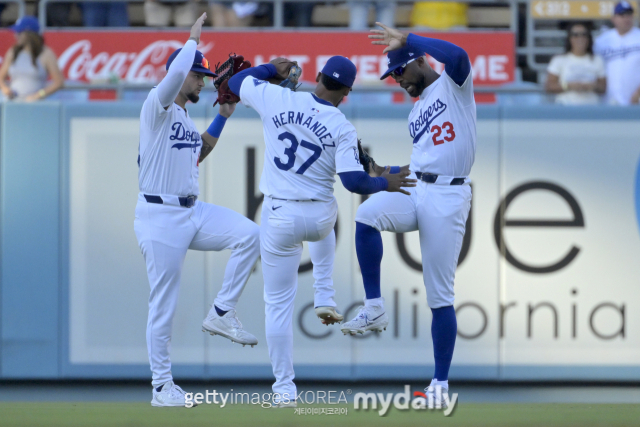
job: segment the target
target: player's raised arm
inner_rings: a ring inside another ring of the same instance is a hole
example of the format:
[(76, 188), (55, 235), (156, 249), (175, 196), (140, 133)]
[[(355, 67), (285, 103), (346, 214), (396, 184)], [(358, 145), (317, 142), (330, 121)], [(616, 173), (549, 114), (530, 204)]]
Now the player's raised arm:
[(211, 152), (215, 147), (228, 118), (232, 115), (236, 107), (236, 103), (227, 103), (220, 105), (219, 113), (212, 122), (207, 130), (201, 135), (203, 142), (199, 158), (199, 163), (201, 163)]
[(195, 23), (191, 29), (190, 38), (172, 62), (165, 77), (157, 86), (158, 98), (162, 106), (166, 108), (172, 104), (178, 95), (181, 88), (187, 76), (193, 65), (194, 59), (199, 41), (203, 23), (207, 16), (204, 12)]
[(269, 63), (255, 67), (248, 68), (233, 76), (231, 78), (228, 83), (230, 90), (239, 97), (240, 95), (240, 89), (245, 78), (250, 76), (262, 80), (268, 80), (276, 78), (283, 80), (289, 76), (289, 70), (297, 63), (284, 58), (276, 58)]
[(402, 48), (405, 44), (425, 52), (441, 63), (445, 64), (445, 71), (458, 86), (462, 86), (471, 72), (471, 65), (468, 55), (465, 50), (454, 44), (449, 42), (432, 38), (418, 36), (414, 34), (404, 34), (397, 30), (386, 26), (379, 22), (375, 23), (383, 29), (381, 30), (371, 30), (370, 39), (373, 39), (372, 44), (386, 46), (383, 53)]

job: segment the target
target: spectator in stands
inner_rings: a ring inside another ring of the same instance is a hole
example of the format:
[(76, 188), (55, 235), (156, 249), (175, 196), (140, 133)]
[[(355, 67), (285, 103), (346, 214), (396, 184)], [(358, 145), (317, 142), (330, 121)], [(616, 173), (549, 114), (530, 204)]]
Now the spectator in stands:
[(89, 27), (124, 27), (129, 26), (128, 8), (126, 2), (120, 1), (113, 1), (111, 2), (85, 2), (81, 4), (83, 19), (83, 25)]
[(295, 2), (293, 3), (284, 3), (284, 22), (285, 26), (296, 27), (312, 27), (312, 16), (315, 3), (309, 2)]
[(605, 67), (603, 59), (593, 53), (593, 40), (589, 25), (581, 23), (572, 23), (567, 30), (567, 36), (565, 54), (554, 56), (549, 64), (546, 85), (546, 92), (551, 93), (557, 93), (556, 102), (567, 105), (576, 105), (595, 104), (599, 103), (599, 94), (603, 94), (606, 89)]
[(47, 22), (47, 26), (54, 27), (66, 27), (70, 25), (69, 17), (73, 3), (69, 2), (51, 2), (46, 5)]
[(635, 9), (626, 1), (621, 1), (615, 6), (612, 21), (615, 28), (605, 32), (596, 39), (595, 46), (595, 52), (604, 58), (608, 82), (607, 93), (607, 101), (612, 104), (626, 105), (640, 101), (640, 29), (634, 26), (633, 15)]
[[(61, 88), (64, 81), (62, 73), (58, 67), (56, 55), (44, 43), (37, 18), (30, 16), (26, 16), (19, 19), (12, 28), (16, 35), (16, 44), (9, 49), (0, 68), (0, 88), (6, 99), (15, 99), (30, 102), (45, 98)], [(10, 79), (10, 85), (5, 84), (8, 75)], [(48, 78), (52, 79), (51, 83), (47, 85)]]
[(173, 18), (174, 26), (192, 26), (197, 18), (197, 4), (195, 0), (182, 1), (174, 0), (145, 0), (144, 8), (145, 14), (145, 24), (148, 26), (169, 26)]
[(364, 30), (369, 28), (368, 17), (369, 9), (372, 4), (375, 5), (376, 11), (376, 21), (391, 27), (395, 27), (395, 22), (396, 2), (394, 1), (379, 0), (374, 2), (358, 1), (350, 1), (348, 2), (350, 13), (350, 22), (349, 27), (353, 30)]
[(254, 15), (258, 9), (258, 3), (254, 2), (215, 2), (211, 1), (209, 4), (212, 17), (212, 23), (213, 27), (246, 27), (250, 25)]

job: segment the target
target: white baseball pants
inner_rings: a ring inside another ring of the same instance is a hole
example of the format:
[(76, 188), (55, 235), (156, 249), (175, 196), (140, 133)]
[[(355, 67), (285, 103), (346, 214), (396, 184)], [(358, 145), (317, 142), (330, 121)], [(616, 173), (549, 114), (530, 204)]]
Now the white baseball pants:
[(376, 193), (363, 203), (357, 210), (356, 221), (370, 226), (380, 231), (388, 231), (399, 233), (419, 231), (423, 270), (423, 278), (427, 293), (428, 306), (433, 309), (454, 305), (454, 283), (455, 273), (465, 231), (465, 227), (471, 204), (471, 187), (467, 184), (460, 185), (432, 184), (419, 181), (416, 188), (406, 188), (411, 192), (410, 196), (395, 192), (391, 193), (385, 192)]
[(328, 235), (322, 240), (314, 242), (308, 241), (308, 247), (311, 261), (313, 266), (314, 288), (314, 307), (326, 306), (329, 307), (337, 307), (334, 299), (335, 293), (332, 277), (334, 266), (336, 243), (336, 238), (335, 231), (333, 228)]
[[(260, 247), (264, 284), (266, 336), (271, 363), (276, 381), (273, 386), (273, 392), (292, 401), (296, 397), (296, 387), (293, 382), (294, 376), (292, 355), (293, 351), (293, 309), (297, 287), (298, 271), (304, 241), (315, 242), (321, 241), (331, 234), (337, 218), (337, 201), (328, 202), (300, 202), (279, 200), (266, 197), (263, 203), (260, 230)], [(324, 244), (328, 246), (332, 243), (328, 241)], [(322, 246), (315, 248), (322, 251)]]
[(135, 211), (134, 228), (140, 248), (145, 259), (150, 286), (149, 311), (146, 338), (154, 388), (172, 379), (170, 356), (170, 345), (172, 329), (172, 322), (177, 303), (182, 267), (188, 249), (203, 251), (220, 251), (226, 249), (232, 249), (232, 254), (227, 264), (221, 290), (213, 303), (222, 310), (234, 309), (259, 255), (259, 226), (252, 221), (230, 209), (198, 201), (190, 208), (160, 204), (147, 203), (141, 192)]

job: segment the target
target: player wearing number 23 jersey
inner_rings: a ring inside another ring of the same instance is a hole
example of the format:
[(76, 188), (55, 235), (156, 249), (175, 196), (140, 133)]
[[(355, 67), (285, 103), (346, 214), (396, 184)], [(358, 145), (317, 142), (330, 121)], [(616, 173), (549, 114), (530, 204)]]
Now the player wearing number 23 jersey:
[[(408, 130), (413, 146), (410, 168), (418, 180), (418, 184), (409, 197), (397, 194), (383, 193), (372, 196), (359, 207), (356, 216), (356, 250), (362, 274), (366, 297), (364, 307), (353, 320), (345, 323), (341, 329), (346, 333), (363, 333), (369, 330), (381, 330), (388, 322), (380, 287), (380, 267), (383, 251), (380, 231), (403, 233), (419, 230), (423, 277), (428, 304), (433, 314), (431, 327), (435, 365), (435, 372), (431, 384), (426, 390), (427, 394), (446, 397), (441, 406), (447, 407), (448, 373), (454, 349), (457, 327), (454, 307), (454, 278), (470, 209), (471, 193), (468, 176), (474, 161), (476, 148), (476, 112), (470, 61), (464, 49), (447, 42), (411, 34), (407, 36), (394, 29), (379, 24), (384, 30), (373, 30), (373, 44), (387, 45), (384, 52), (388, 54), (388, 69), (381, 78), (391, 77), (413, 97), (418, 98), (409, 116)], [(440, 76), (426, 62), (425, 53), (445, 65), (444, 71)], [(442, 387), (442, 393), (434, 393), (434, 387)]]

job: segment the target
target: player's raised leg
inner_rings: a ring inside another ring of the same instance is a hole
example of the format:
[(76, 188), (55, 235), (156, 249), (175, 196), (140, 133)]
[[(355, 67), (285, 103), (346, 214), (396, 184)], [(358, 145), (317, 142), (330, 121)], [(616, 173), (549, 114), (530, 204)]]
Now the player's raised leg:
[(370, 330), (384, 330), (388, 324), (388, 318), (384, 306), (384, 300), (381, 296), (380, 286), (380, 272), (383, 250), (381, 231), (408, 232), (417, 230), (416, 203), (415, 189), (406, 189), (412, 194), (408, 196), (400, 193), (378, 193), (373, 195), (359, 207), (356, 216), (356, 251), (362, 274), (365, 291), (365, 305), (361, 307), (355, 318), (348, 322), (344, 323), (341, 329), (344, 334), (363, 333)]
[[(464, 237), (466, 221), (469, 213), (471, 198), (471, 190), (469, 185), (452, 186), (448, 185), (420, 184), (419, 193), (425, 192), (424, 197), (420, 197), (417, 207), (424, 280), (427, 293), (427, 301), (433, 315), (431, 328), (435, 365), (433, 380), (426, 392), (434, 394), (435, 386), (442, 386), (443, 396), (448, 390), (448, 375), (456, 340), (457, 326), (454, 304), (454, 282), (458, 259)], [(439, 242), (435, 246), (432, 242)]]
[(313, 266), (314, 288), (314, 306), (316, 314), (321, 320), (322, 323), (327, 325), (335, 323), (340, 323), (344, 318), (341, 314), (336, 311), (336, 304), (334, 300), (335, 291), (332, 277), (335, 257), (336, 241), (335, 230), (332, 230), (326, 238), (316, 242), (309, 242), (308, 245), (311, 261)]
[(258, 343), (256, 337), (245, 330), (237, 317), (235, 307), (257, 260), (259, 253), (259, 226), (252, 221), (230, 209), (223, 207), (197, 201), (191, 218), (199, 229), (188, 248), (195, 250), (208, 251), (218, 251), (230, 249), (232, 253), (226, 267), (222, 286), (207, 316), (203, 322), (203, 330), (214, 335), (220, 335), (233, 341), (245, 345), (254, 345)]

